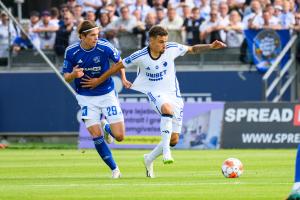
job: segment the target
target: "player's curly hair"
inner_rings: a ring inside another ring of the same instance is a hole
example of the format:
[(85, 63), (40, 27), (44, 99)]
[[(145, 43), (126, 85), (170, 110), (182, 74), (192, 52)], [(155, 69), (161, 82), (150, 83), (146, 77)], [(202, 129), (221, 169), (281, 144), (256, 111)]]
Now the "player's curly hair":
[(95, 28), (98, 28), (98, 26), (96, 25), (94, 21), (85, 20), (83, 21), (79, 24), (77, 29), (79, 37), (82, 35), (86, 36), (89, 32)]
[(152, 37), (163, 36), (167, 36), (168, 34), (167, 30), (161, 26), (156, 25), (152, 27), (149, 31), (149, 35), (150, 39)]

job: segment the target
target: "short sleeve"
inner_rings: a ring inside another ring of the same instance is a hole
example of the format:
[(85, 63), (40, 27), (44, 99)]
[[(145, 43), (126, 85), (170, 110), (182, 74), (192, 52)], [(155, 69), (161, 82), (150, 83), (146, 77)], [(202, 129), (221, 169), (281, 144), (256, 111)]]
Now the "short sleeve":
[(119, 62), (121, 57), (120, 58), (120, 53), (116, 48), (111, 45), (112, 46), (108, 48), (109, 58), (115, 63)]
[(138, 66), (138, 63), (141, 55), (145, 55), (142, 53), (140, 52), (142, 51), (138, 51), (134, 53), (122, 60), (122, 62), (125, 68), (133, 67), (134, 66)]
[(62, 72), (65, 73), (71, 73), (73, 70), (73, 65), (70, 58), (69, 52), (68, 49), (65, 53), (63, 65)]
[(167, 44), (167, 49), (170, 49), (172, 57), (175, 59), (176, 58), (179, 56), (181, 56), (185, 55), (185, 54), (188, 50), (188, 46), (173, 42), (171, 42)]
[(103, 42), (102, 45), (106, 47), (105, 50), (109, 58), (115, 63), (119, 62), (121, 58), (120, 53), (111, 43), (104, 39), (101, 39), (101, 42)]

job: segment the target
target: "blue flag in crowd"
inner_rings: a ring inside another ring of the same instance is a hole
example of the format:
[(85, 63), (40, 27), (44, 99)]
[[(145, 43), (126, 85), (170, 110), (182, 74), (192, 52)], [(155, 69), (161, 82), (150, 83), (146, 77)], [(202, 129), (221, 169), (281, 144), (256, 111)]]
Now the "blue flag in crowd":
[[(267, 29), (263, 29), (259, 30), (246, 30), (244, 31), (248, 46), (249, 51), (255, 65), (258, 71), (263, 73), (267, 71), (272, 64), (285, 46), (288, 42), (290, 38), (290, 34), (289, 30), (276, 30), (278, 31)], [(290, 50), (285, 56), (284, 56), (282, 60), (281, 65), (282, 67), (287, 62), (290, 57)]]

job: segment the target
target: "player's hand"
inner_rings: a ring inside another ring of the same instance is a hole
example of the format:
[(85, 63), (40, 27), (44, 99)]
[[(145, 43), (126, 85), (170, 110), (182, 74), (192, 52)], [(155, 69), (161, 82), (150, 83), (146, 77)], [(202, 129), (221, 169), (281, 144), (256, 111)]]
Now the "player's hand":
[(224, 43), (220, 41), (216, 40), (214, 42), (210, 44), (210, 48), (213, 49), (219, 49), (227, 47), (228, 46)]
[(83, 68), (79, 68), (79, 66), (77, 65), (73, 68), (72, 75), (74, 78), (80, 78), (84, 76)]
[(83, 80), (79, 83), (81, 83), (81, 87), (86, 88), (88, 88), (93, 89), (97, 87), (100, 83), (98, 78), (92, 78), (87, 75), (84, 76), (87, 78), (83, 78), (80, 80)]
[(132, 86), (132, 83), (126, 79), (122, 79), (122, 83), (125, 88), (128, 89)]

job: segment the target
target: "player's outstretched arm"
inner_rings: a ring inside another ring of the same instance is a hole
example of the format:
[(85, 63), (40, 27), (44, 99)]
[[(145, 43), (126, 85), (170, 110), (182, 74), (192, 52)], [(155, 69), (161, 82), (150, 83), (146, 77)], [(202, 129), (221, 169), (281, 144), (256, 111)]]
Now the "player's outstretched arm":
[(96, 87), (102, 83), (107, 79), (113, 74), (121, 70), (124, 66), (121, 60), (117, 63), (112, 65), (110, 69), (106, 71), (103, 75), (98, 78), (91, 78), (87, 76), (86, 76), (83, 78), (82, 79), (81, 84), (83, 88), (90, 88), (92, 89)]
[(199, 44), (192, 46), (191, 45), (188, 49), (188, 53), (193, 54), (197, 54), (210, 50), (219, 49), (227, 47), (227, 45), (220, 41), (216, 40), (213, 43), (209, 44)]

